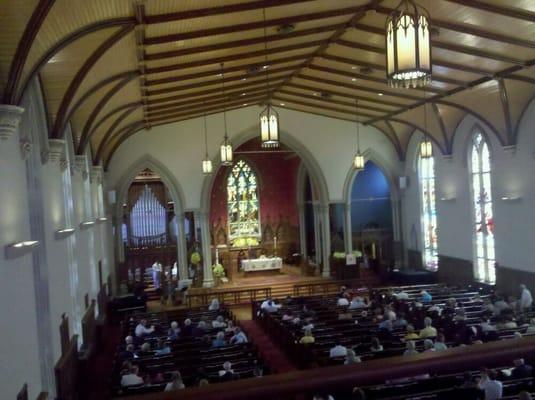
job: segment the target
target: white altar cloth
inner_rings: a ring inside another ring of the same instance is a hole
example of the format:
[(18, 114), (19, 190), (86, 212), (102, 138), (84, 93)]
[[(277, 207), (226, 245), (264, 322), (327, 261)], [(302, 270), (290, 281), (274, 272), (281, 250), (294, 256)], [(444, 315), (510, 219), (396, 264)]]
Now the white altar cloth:
[(282, 259), (279, 257), (272, 258), (245, 259), (241, 261), (242, 270), (246, 272), (257, 271), (271, 270), (282, 269)]

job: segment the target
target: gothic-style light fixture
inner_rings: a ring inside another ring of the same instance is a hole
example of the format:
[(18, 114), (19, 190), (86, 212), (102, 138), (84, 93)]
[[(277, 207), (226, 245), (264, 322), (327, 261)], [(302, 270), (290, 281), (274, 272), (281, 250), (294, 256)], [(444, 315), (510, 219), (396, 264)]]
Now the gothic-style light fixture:
[[(358, 119), (356, 119), (357, 144), (357, 152), (354, 157), (353, 162), (353, 166), (356, 171), (360, 171), (364, 169), (364, 156), (361, 154), (360, 149), (360, 139), (359, 124)], [(356, 118), (358, 118), (358, 100), (355, 100), (355, 114)]]
[(431, 49), (429, 21), (429, 13), (422, 7), (418, 5), (412, 0), (402, 0), (386, 20), (386, 50), (387, 78), (390, 85), (396, 87), (413, 87), (424, 86), (430, 82), (432, 72)]
[[(260, 113), (260, 126), (262, 147), (267, 148), (274, 148), (279, 146), (279, 116), (275, 109), (272, 108), (270, 103), (269, 84), (269, 68), (267, 54), (267, 39), (266, 24), (264, 24), (265, 50), (265, 62), (266, 84), (266, 93), (268, 96), (266, 108)], [(264, 23), (266, 20), (266, 12), (264, 7), (263, 13)]]
[[(228, 135), (227, 129), (226, 110), (226, 106), (225, 103), (223, 107), (224, 127), (224, 138), (222, 143), (220, 147), (220, 151), (221, 163), (224, 166), (228, 166), (232, 165), (233, 159), (233, 152), (232, 145), (229, 140)], [(226, 101), (224, 81), (223, 63), (221, 63), (221, 73), (222, 83), (223, 101)]]
[(424, 105), (424, 140), (421, 142), (420, 147), (420, 156), (423, 158), (428, 158), (432, 157), (433, 153), (432, 147), (432, 143), (428, 135), (427, 128), (427, 108), (426, 93), (424, 90), (424, 100), (425, 98)]
[(204, 127), (205, 149), (205, 157), (202, 162), (202, 171), (204, 175), (208, 175), (211, 174), (213, 170), (212, 163), (211, 159), (210, 159), (208, 154), (207, 137), (207, 128), (206, 113), (204, 113)]

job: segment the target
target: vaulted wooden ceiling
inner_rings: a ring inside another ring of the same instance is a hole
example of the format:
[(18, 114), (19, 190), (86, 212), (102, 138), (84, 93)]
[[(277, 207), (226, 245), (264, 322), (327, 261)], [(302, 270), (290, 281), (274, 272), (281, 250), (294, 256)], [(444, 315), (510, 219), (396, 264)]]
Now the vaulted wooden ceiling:
[[(503, 145), (514, 145), (521, 115), (535, 94), (535, 2), (528, 0), (418, 0), (430, 12), (433, 31), (433, 82), (425, 89), (393, 89), (385, 83), (384, 28), (386, 16), (398, 5), (399, 0), (85, 0), (2, 0), (0, 20), (0, 86), (5, 104), (18, 104), (30, 78), (39, 76), (45, 97), (51, 137), (60, 138), (69, 121), (74, 132), (76, 153), (82, 154), (90, 144), (95, 164), (107, 160), (124, 140), (140, 129), (250, 105), (263, 104), (270, 98), (273, 106), (372, 124), (390, 138), (402, 159), (411, 134), (417, 128), (423, 130), (423, 103), (428, 102), (428, 131), (444, 154), (450, 153), (455, 127), (466, 114), (472, 114), (489, 125)], [(355, 100), (359, 100), (358, 116), (355, 112)], [(219, 63), (224, 63), (222, 80)], [(267, 43), (264, 38), (264, 26), (267, 31)]]

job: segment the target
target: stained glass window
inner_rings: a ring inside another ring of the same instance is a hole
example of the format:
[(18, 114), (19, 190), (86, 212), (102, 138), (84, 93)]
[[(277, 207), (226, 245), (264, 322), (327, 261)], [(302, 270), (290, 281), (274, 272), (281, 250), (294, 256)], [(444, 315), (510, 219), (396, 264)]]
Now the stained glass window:
[(489, 147), (481, 132), (476, 132), (473, 138), (471, 150), (471, 178), (474, 215), (475, 272), (477, 280), (493, 283), (495, 282), (495, 256), (494, 227), (492, 205), (491, 182), (491, 171)]
[(243, 160), (238, 160), (232, 168), (227, 180), (227, 197), (229, 238), (234, 246), (238, 246), (258, 243), (260, 236), (259, 202), (258, 197), (258, 184), (256, 175), (249, 165)]
[(419, 158), (419, 175), (420, 185), (421, 207), (421, 225), (423, 233), (423, 258), (424, 266), (428, 269), (434, 271), (438, 270), (438, 254), (437, 231), (437, 219), (435, 201), (435, 178), (434, 157)]

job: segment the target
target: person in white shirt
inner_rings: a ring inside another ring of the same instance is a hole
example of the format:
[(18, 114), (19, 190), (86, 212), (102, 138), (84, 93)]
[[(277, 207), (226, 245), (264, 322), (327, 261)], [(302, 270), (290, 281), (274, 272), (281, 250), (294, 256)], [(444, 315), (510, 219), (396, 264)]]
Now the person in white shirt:
[(349, 303), (348, 299), (344, 297), (340, 297), (337, 302), (337, 306), (344, 307), (349, 305)]
[(220, 377), (224, 376), (228, 376), (232, 377), (234, 375), (234, 371), (232, 370), (232, 366), (231, 362), (227, 361), (223, 363), (223, 369), (217, 372)]
[(219, 300), (217, 298), (213, 298), (211, 301), (210, 306), (209, 304), (208, 310), (212, 311), (217, 310), (219, 310), (220, 306)]
[(330, 349), (330, 358), (342, 357), (346, 357), (347, 355), (347, 348), (339, 343), (340, 342), (335, 342), (335, 346)]
[(282, 306), (283, 305), (277, 304), (272, 300), (269, 300), (265, 305), (263, 304), (261, 308), (265, 311), (269, 313), (277, 312)]
[(398, 300), (409, 300), (409, 294), (403, 291), (395, 294), (394, 293), (394, 297)]
[(212, 321), (212, 327), (215, 328), (224, 328), (228, 325), (224, 322), (224, 320), (223, 316), (219, 315), (216, 319)]
[(498, 400), (502, 398), (503, 387), (502, 382), (496, 380), (496, 372), (492, 370), (486, 370), (481, 372), (481, 378), (478, 384), (478, 388), (484, 391), (485, 395), (485, 400)]
[(161, 285), (160, 284), (160, 278), (163, 268), (162, 264), (157, 260), (152, 266), (152, 274), (154, 286), (157, 289), (159, 289)]
[(247, 343), (248, 341), (247, 337), (243, 331), (238, 327), (236, 327), (234, 332), (235, 332), (234, 336), (231, 337), (230, 342), (232, 344), (238, 344)]
[(152, 326), (149, 328), (145, 327), (147, 326), (147, 321), (146, 319), (142, 319), (138, 324), (135, 329), (135, 335), (140, 338), (146, 335), (152, 334), (154, 332), (155, 328), (156, 327)]
[(358, 297), (353, 298), (350, 304), (349, 305), (349, 309), (356, 309), (363, 308), (367, 308), (367, 305), (362, 298), (357, 296)]
[(531, 308), (533, 300), (532, 301), (532, 296), (530, 290), (523, 284), (521, 284), (520, 287), (521, 292), (520, 303), (520, 310), (523, 312), (528, 310)]
[(178, 390), (185, 389), (185, 386), (182, 379), (181, 374), (177, 371), (172, 374), (172, 381), (168, 382), (166, 385), (164, 390), (165, 392)]
[(176, 278), (178, 275), (178, 265), (176, 261), (173, 265), (171, 272), (171, 274), (172, 278)]
[(126, 387), (131, 386), (140, 385), (144, 384), (144, 380), (138, 374), (139, 371), (137, 366), (133, 366), (128, 374), (123, 375), (121, 378), (121, 386)]

